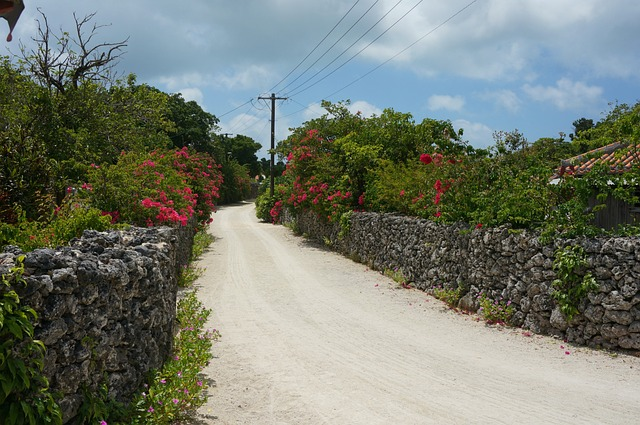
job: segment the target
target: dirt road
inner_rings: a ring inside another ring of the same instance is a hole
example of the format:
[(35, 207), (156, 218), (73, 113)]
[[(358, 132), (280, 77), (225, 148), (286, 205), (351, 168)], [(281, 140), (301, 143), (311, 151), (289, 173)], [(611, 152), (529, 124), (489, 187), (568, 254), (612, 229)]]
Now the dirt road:
[(223, 338), (213, 346), (215, 358), (205, 373), (218, 384), (210, 390), (210, 401), (200, 409), (198, 423), (205, 424), (568, 424), (640, 424), (640, 358), (623, 355), (618, 356), (569, 345), (560, 340), (528, 334), (519, 329), (487, 326), (473, 316), (457, 314), (421, 291), (401, 289), (389, 278), (293, 235), (288, 228), (257, 222), (252, 204), (225, 207), (217, 213), (211, 231), (217, 239), (200, 262), (207, 270), (198, 283), (200, 299), (214, 311), (210, 324), (220, 330)]

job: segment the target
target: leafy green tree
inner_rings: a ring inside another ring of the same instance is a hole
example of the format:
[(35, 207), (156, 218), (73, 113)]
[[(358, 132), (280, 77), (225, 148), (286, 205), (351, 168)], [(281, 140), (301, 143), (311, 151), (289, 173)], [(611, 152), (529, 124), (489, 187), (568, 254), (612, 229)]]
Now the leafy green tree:
[(169, 134), (174, 148), (180, 149), (185, 146), (198, 151), (214, 154), (213, 137), (213, 133), (219, 130), (219, 120), (213, 115), (205, 111), (194, 101), (185, 101), (180, 93), (168, 95), (169, 119), (174, 123), (175, 129)]
[(37, 119), (36, 138), (43, 141), (43, 155), (54, 162), (52, 183), (57, 203), (64, 197), (66, 187), (75, 185), (85, 180), (89, 164), (114, 164), (122, 151), (147, 151), (168, 146), (170, 141), (167, 135), (173, 124), (166, 118), (168, 114), (166, 95), (145, 85), (136, 85), (135, 75), (131, 75), (124, 81), (115, 79), (113, 69), (127, 41), (112, 43), (94, 43), (101, 25), (91, 25), (94, 13), (80, 20), (74, 16), (76, 28), (73, 36), (61, 30), (60, 35), (51, 31), (46, 16), (42, 13), (42, 20), (38, 20), (37, 35), (34, 39), (37, 47), (31, 51), (22, 46), (22, 61), (26, 73), (41, 89), (38, 95), (38, 108), (33, 111)]
[(225, 151), (227, 152), (230, 158), (236, 161), (241, 165), (247, 167), (249, 175), (254, 176), (260, 174), (262, 170), (260, 163), (258, 161), (256, 154), (263, 146), (259, 143), (255, 142), (252, 138), (242, 135), (237, 135), (232, 138), (224, 138), (223, 141)]
[(625, 104), (610, 104), (611, 109), (603, 119), (590, 129), (585, 129), (577, 134), (572, 142), (580, 153), (616, 142), (627, 144), (636, 144), (640, 143), (640, 101), (632, 106)]
[[(573, 140), (576, 137), (580, 136), (580, 134), (589, 130), (594, 127), (594, 123), (592, 119), (588, 119), (584, 117), (574, 121), (572, 124), (574, 128), (574, 133), (569, 137)], [(590, 135), (586, 135), (587, 139)]]
[(328, 101), (322, 101), (321, 105), (327, 112), (320, 117), (307, 121), (301, 126), (292, 130), (291, 136), (277, 144), (276, 151), (280, 158), (286, 158), (298, 141), (305, 139), (309, 131), (313, 130), (319, 138), (330, 140), (334, 140), (348, 135), (353, 132), (357, 133), (364, 127), (364, 118), (360, 113), (352, 114), (348, 108), (351, 101), (347, 100), (335, 104)]
[(43, 118), (49, 109), (46, 92), (20, 70), (12, 65), (6, 57), (1, 57), (0, 62), (0, 221), (7, 223), (15, 223), (22, 214), (29, 219), (35, 219), (49, 209), (53, 202), (52, 195), (58, 163), (49, 156), (43, 132)]

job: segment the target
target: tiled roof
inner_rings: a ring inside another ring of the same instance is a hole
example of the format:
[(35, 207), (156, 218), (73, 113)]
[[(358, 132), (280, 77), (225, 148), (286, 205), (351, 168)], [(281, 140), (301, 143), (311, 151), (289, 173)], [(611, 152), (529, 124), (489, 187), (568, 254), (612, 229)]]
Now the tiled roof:
[(611, 173), (622, 173), (630, 170), (633, 165), (640, 165), (640, 145), (631, 146), (616, 142), (587, 152), (585, 153), (562, 161), (561, 166), (556, 173), (556, 178), (565, 174), (583, 175), (589, 172), (595, 164), (609, 164)]

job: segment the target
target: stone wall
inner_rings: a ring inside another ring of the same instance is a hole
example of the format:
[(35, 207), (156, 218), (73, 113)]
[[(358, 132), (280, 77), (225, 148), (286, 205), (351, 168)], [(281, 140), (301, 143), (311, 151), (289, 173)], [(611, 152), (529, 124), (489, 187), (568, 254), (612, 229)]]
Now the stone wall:
[[(164, 227), (105, 232), (85, 231), (82, 238), (74, 240), (69, 246), (57, 249), (40, 249), (27, 253), (24, 261), (26, 288), (16, 288), (23, 304), (31, 306), (38, 313), (39, 319), (35, 326), (35, 336), (46, 344), (45, 373), (50, 383), (50, 388), (62, 410), (65, 424), (72, 421), (83, 401), (83, 390), (93, 390), (106, 383), (111, 397), (124, 402), (130, 401), (134, 392), (139, 389), (148, 371), (161, 367), (171, 352), (175, 328), (177, 285), (177, 272), (187, 262), (193, 241), (193, 226), (178, 229)], [(6, 273), (22, 252), (14, 247), (8, 247), (0, 256), (0, 273)]]
[[(511, 231), (508, 227), (474, 229), (462, 224), (454, 225), (442, 225), (426, 220), (390, 214), (366, 213), (352, 213), (349, 232), (341, 238), (339, 225), (326, 225), (311, 212), (296, 217), (296, 225), (301, 232), (328, 244), (338, 251), (377, 270), (399, 268), (418, 289), (429, 291), (440, 286), (453, 289), (461, 285), (466, 293), (459, 306), (474, 311), (478, 309), (477, 294), (483, 292), (494, 299), (510, 300), (515, 308), (512, 324), (540, 333), (559, 336), (575, 343), (612, 349), (640, 350), (640, 237), (604, 237), (592, 239), (561, 240), (548, 244), (542, 244), (535, 233), (524, 231)], [(588, 256), (589, 270), (597, 280), (599, 290), (589, 294), (579, 307), (580, 314), (567, 323), (552, 297), (552, 281), (557, 277), (552, 267), (556, 249), (571, 245), (581, 245)]]

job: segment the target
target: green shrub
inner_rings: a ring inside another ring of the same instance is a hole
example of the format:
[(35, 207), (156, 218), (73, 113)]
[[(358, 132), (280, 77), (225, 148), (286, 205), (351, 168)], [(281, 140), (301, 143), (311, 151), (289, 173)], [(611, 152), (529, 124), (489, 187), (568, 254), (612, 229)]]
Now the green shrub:
[(456, 308), (460, 299), (461, 299), (463, 291), (462, 285), (459, 285), (456, 289), (439, 286), (433, 289), (433, 293), (434, 297), (442, 301), (450, 307), (452, 308)]
[(69, 195), (63, 202), (61, 206), (54, 211), (49, 222), (29, 221), (23, 214), (19, 215), (18, 222), (14, 225), (0, 222), (0, 246), (16, 245), (26, 252), (39, 248), (49, 247), (53, 248), (65, 245), (72, 239), (81, 236), (84, 231), (88, 229), (100, 231), (104, 231), (113, 227), (111, 223), (112, 217), (103, 214), (99, 209), (86, 206), (81, 200)]
[(506, 301), (503, 299), (491, 299), (485, 293), (480, 293), (478, 296), (479, 307), (478, 312), (483, 318), (487, 322), (491, 324), (508, 324), (510, 321), (515, 311), (514, 307), (512, 305), (511, 301)]
[(589, 272), (585, 272), (588, 262), (584, 250), (581, 246), (569, 246), (556, 250), (553, 268), (559, 278), (552, 282), (553, 289), (552, 296), (558, 303), (560, 310), (569, 322), (579, 313), (578, 307), (580, 302), (586, 297), (589, 292), (594, 291), (598, 289), (598, 285), (594, 277)]
[(256, 209), (256, 217), (265, 222), (277, 222), (277, 217), (272, 216), (272, 211), (275, 205), (279, 198), (276, 196), (271, 197), (268, 193), (263, 193), (257, 197), (255, 201)]
[(37, 314), (32, 308), (22, 305), (14, 287), (26, 284), (22, 276), (24, 269), (22, 265), (23, 256), (18, 258), (18, 266), (14, 267), (8, 275), (2, 275), (0, 285), (0, 417), (3, 425), (24, 424), (36, 425), (45, 424), (62, 424), (61, 410), (55, 402), (48, 388), (48, 381), (43, 374), (45, 347), (42, 342), (34, 339), (34, 323), (37, 319)]

